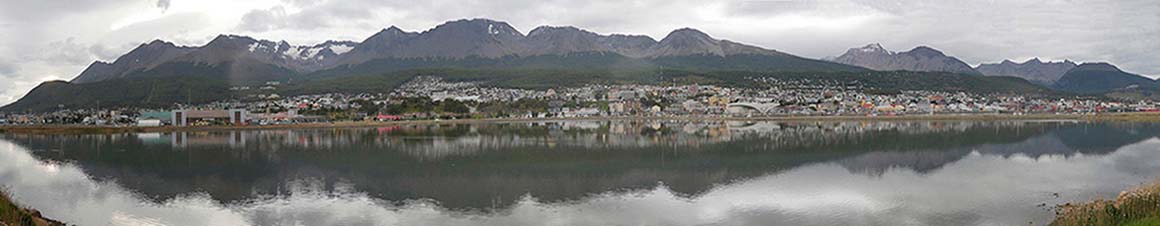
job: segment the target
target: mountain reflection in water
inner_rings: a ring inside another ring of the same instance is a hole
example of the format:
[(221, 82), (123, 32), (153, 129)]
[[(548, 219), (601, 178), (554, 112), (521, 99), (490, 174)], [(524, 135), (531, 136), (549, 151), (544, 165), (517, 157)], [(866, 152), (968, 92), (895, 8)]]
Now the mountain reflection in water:
[[(2, 135), (15, 146), (5, 156), (27, 152), (37, 167), (74, 168), (102, 190), (172, 206), (177, 202), (194, 202), (204, 206), (220, 206), (242, 216), (221, 217), (261, 225), (283, 225), (288, 220), (318, 224), (394, 224), (409, 221), (422, 224), (540, 224), (534, 216), (550, 208), (572, 217), (559, 218), (561, 225), (646, 224), (671, 225), (702, 224), (742, 225), (763, 224), (826, 225), (839, 224), (895, 225), (916, 224), (965, 225), (1043, 222), (1051, 210), (1035, 206), (1106, 194), (1160, 175), (1156, 139), (1160, 125), (1127, 123), (934, 121), (930, 122), (744, 122), (624, 121), (548, 121), (523, 123), (495, 123), (327, 129), (226, 131), (98, 135)], [(0, 183), (20, 185), (19, 168), (0, 168)], [(334, 210), (291, 201), (310, 198), (342, 210), (342, 214), (326, 213)], [(668, 212), (688, 212), (695, 219), (665, 218)], [(41, 210), (67, 220), (69, 212), (53, 213), (51, 206)], [(152, 219), (182, 225), (202, 225), (173, 219)], [(1008, 187), (1037, 192), (1042, 196), (1001, 189)], [(1115, 158), (1115, 154), (1152, 156), (1148, 158)], [(1002, 210), (1002, 206), (1019, 203), (1018, 211)], [(1134, 152), (1122, 150), (1129, 145), (1144, 145)], [(1046, 196), (1052, 193), (1065, 194), (1060, 199)], [(1073, 178), (1075, 184), (1059, 184)], [(392, 216), (389, 221), (376, 215)]]

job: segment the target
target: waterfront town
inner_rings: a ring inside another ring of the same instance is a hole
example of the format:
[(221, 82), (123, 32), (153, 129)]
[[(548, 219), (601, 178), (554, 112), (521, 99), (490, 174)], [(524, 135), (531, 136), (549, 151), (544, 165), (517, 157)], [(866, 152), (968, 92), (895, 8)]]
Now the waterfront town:
[(106, 109), (65, 109), (44, 113), (0, 113), (0, 125), (42, 125), (55, 124), (133, 126), (153, 127), (158, 126), (257, 125), (288, 124), (344, 121), (381, 121), (489, 118), (541, 118), (545, 119), (613, 117), (669, 117), (738, 118), (772, 116), (880, 116), (958, 114), (1095, 114), (1113, 112), (1157, 111), (1158, 103), (1145, 101), (1131, 102), (1092, 98), (1033, 97), (1012, 95), (925, 91), (870, 92), (863, 89), (841, 85), (779, 81), (766, 78), (753, 80), (766, 88), (741, 88), (710, 85), (592, 85), (541, 90), (489, 87), (478, 83), (446, 81), (438, 77), (420, 76), (389, 93), (344, 94), (340, 93), (285, 96), (277, 94), (280, 82), (269, 82), (259, 87), (237, 86), (231, 90), (259, 90), (241, 100), (223, 101), (198, 105), (176, 105), (171, 109), (112, 108)]

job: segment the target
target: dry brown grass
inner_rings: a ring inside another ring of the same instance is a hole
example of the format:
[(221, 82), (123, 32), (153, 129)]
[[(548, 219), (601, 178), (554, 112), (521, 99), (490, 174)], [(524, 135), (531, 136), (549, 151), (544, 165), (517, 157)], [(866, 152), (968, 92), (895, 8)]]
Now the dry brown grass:
[(63, 223), (48, 219), (42, 217), (38, 211), (20, 207), (13, 202), (5, 191), (0, 191), (0, 225), (15, 226), (50, 226), (65, 225)]
[(1160, 181), (1146, 186), (1123, 192), (1114, 200), (1098, 200), (1081, 204), (1067, 204), (1060, 206), (1055, 221), (1050, 225), (1064, 226), (1115, 225), (1160, 225)]

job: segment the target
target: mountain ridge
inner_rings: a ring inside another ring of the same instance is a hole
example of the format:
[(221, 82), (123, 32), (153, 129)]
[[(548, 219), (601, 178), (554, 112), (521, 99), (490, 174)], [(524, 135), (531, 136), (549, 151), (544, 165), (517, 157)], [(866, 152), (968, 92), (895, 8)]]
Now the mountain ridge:
[(1078, 66), (1075, 62), (1068, 60), (1057, 62), (1045, 62), (1037, 58), (1033, 58), (1021, 63), (1017, 63), (1008, 59), (998, 63), (986, 64), (981, 64), (974, 69), (988, 76), (1013, 76), (1023, 78), (1036, 83), (1044, 85), (1052, 85), (1057, 81), (1068, 71)]
[[(346, 48), (358, 44), (350, 41), (328, 41), (310, 46), (295, 46), (283, 41), (261, 40), (246, 36), (222, 34), (202, 46), (178, 46), (172, 43), (160, 40), (144, 43), (110, 63), (99, 61), (94, 62), (70, 82), (75, 83), (89, 83), (121, 78), (142, 77), (170, 74), (166, 71), (158, 69), (165, 65), (171, 66), (180, 64), (195, 65), (206, 65), (222, 67), (227, 74), (209, 76), (246, 80), (261, 79), (279, 79), (294, 73), (313, 72), (333, 63), (341, 52), (350, 51)], [(288, 74), (284, 71), (293, 71)]]
[[(539, 26), (526, 35), (505, 22), (487, 19), (461, 19), (446, 22), (421, 32), (409, 32), (395, 26), (384, 28), (360, 42), (346, 41), (328, 41), (313, 45), (292, 45), (284, 41), (263, 40), (241, 35), (221, 34), (202, 46), (179, 46), (159, 40), (144, 44), (111, 63), (95, 62), (71, 82), (86, 83), (119, 78), (188, 75), (177, 69), (210, 67), (215, 74), (206, 74), (202, 76), (226, 79), (232, 83), (256, 83), (271, 80), (288, 80), (314, 74), (327, 75), (339, 71), (351, 71), (344, 68), (380, 68), (375, 70), (352, 71), (362, 73), (379, 73), (425, 67), (441, 67), (440, 61), (462, 61), (466, 59), (480, 59), (484, 61), (468, 64), (460, 64), (460, 67), (501, 67), (516, 65), (510, 62), (493, 60), (545, 56), (565, 58), (555, 63), (568, 65), (567, 59), (579, 59), (565, 56), (585, 55), (589, 58), (610, 54), (623, 56), (626, 60), (609, 57), (596, 61), (614, 63), (610, 65), (589, 65), (599, 67), (619, 67), (625, 65), (635, 65), (642, 68), (665, 66), (702, 70), (718, 70), (738, 65), (745, 70), (781, 70), (856, 71), (860, 68), (803, 58), (773, 50), (726, 40), (717, 39), (702, 31), (691, 28), (676, 29), (660, 40), (641, 35), (608, 34), (604, 35), (571, 26)], [(715, 57), (706, 59), (714, 64), (693, 62), (688, 58)], [(394, 68), (389, 65), (405, 64)], [(746, 60), (734, 61), (733, 57)]]
[(178, 46), (172, 43), (160, 40), (154, 40), (147, 43), (143, 43), (129, 52), (119, 57), (112, 62), (106, 62), (96, 61), (83, 71), (75, 78), (71, 81), (81, 83), (92, 82), (116, 78), (120, 78), (129, 73), (136, 71), (146, 70), (193, 51), (193, 47)]
[(889, 51), (880, 44), (876, 43), (872, 43), (862, 47), (848, 49), (845, 53), (833, 59), (834, 62), (858, 66), (881, 71), (894, 71), (898, 70), (907, 71), (932, 72), (947, 72), (974, 75), (982, 75), (964, 62), (954, 57), (949, 56), (938, 50), (928, 46), (918, 46), (908, 51), (902, 52), (897, 52)]
[(1111, 92), (1113, 91), (1152, 90), (1160, 88), (1160, 82), (1150, 78), (1139, 75), (1126, 72), (1109, 63), (1103, 62), (1098, 62), (1094, 63), (1083, 63), (1068, 71), (1055, 83), (1054, 87), (1058, 89), (1077, 93), (1090, 94)]

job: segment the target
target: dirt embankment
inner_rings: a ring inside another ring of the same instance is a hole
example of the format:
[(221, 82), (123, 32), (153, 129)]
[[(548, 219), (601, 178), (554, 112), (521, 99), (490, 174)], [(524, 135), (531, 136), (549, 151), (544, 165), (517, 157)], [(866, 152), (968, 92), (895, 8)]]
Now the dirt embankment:
[(22, 208), (15, 204), (5, 192), (0, 191), (0, 226), (61, 226), (65, 225), (64, 223), (42, 217), (39, 211), (26, 208)]

